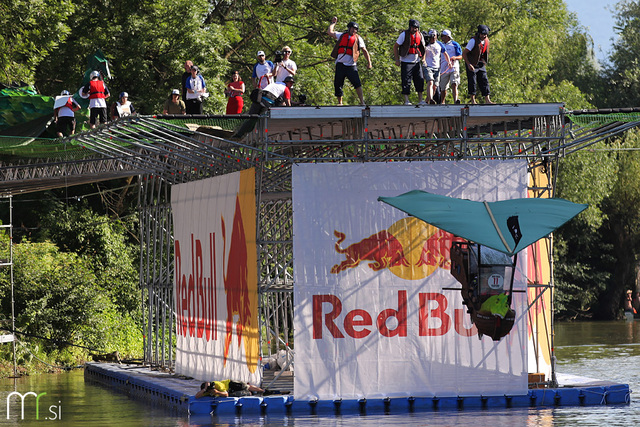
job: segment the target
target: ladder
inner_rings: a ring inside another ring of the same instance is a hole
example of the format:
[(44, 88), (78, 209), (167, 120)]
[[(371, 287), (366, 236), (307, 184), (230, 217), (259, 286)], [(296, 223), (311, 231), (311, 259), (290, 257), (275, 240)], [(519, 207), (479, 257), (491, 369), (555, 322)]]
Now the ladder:
[(14, 377), (17, 377), (17, 367), (15, 331), (15, 310), (14, 287), (13, 256), (13, 229), (12, 225), (13, 219), (13, 214), (12, 195), (2, 197), (8, 199), (9, 209), (9, 224), (0, 224), (0, 232), (8, 231), (9, 239), (8, 252), (2, 251), (0, 262), (0, 268), (8, 267), (10, 271), (11, 299), (11, 334), (0, 335), (0, 343), (12, 343), (13, 362), (14, 368)]

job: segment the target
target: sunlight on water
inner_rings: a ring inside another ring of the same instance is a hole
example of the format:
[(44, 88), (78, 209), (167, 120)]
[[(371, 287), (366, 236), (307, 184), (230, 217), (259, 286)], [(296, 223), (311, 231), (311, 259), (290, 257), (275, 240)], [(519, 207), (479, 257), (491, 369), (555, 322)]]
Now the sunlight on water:
[[(297, 426), (364, 427), (384, 425), (427, 426), (575, 426), (628, 426), (640, 423), (640, 321), (626, 323), (617, 322), (560, 323), (556, 325), (556, 350), (559, 372), (597, 379), (629, 384), (633, 391), (631, 405), (594, 407), (569, 407), (538, 409), (516, 408), (511, 409), (447, 411), (384, 415), (355, 415), (331, 417), (313, 416), (299, 416), (231, 417), (191, 416), (133, 398), (105, 387), (85, 382), (83, 372), (78, 370), (69, 373), (0, 380), (0, 424), (18, 426), (45, 426), (55, 424), (69, 426), (85, 426), (89, 423), (98, 426), (196, 426), (202, 425), (231, 426)], [(16, 401), (10, 406), (11, 420), (6, 419), (6, 395), (15, 390), (24, 393), (30, 391), (38, 394), (46, 392), (40, 399), (40, 419), (36, 420), (34, 399), (25, 404), (25, 420), (20, 420), (20, 405)]]

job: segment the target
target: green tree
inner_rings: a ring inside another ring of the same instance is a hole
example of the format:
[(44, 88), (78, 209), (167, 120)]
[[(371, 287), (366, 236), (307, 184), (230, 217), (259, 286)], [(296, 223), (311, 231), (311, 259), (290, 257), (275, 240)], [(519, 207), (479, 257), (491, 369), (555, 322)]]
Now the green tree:
[(623, 137), (615, 140), (611, 145), (621, 150), (616, 152), (618, 168), (615, 182), (610, 195), (605, 201), (604, 206), (607, 216), (603, 229), (603, 240), (612, 246), (615, 263), (613, 267), (612, 278), (600, 300), (598, 316), (606, 319), (615, 318), (620, 312), (621, 305), (627, 289), (635, 289), (640, 251), (640, 151), (640, 132), (635, 130), (625, 133)]
[(604, 142), (599, 142), (589, 149), (580, 151), (560, 160), (557, 183), (556, 196), (578, 203), (587, 203), (590, 207), (555, 233), (554, 246), (556, 295), (555, 308), (560, 318), (577, 318), (592, 317), (602, 293), (611, 279), (614, 260), (611, 245), (602, 241), (601, 230), (607, 218), (604, 208), (605, 202), (610, 195), (615, 184), (618, 168), (615, 157)]
[[(100, 293), (95, 283), (95, 277), (88, 263), (74, 254), (61, 252), (51, 243), (26, 243), (14, 246), (14, 283), (16, 327), (19, 331), (49, 339), (44, 346), (49, 349), (66, 347), (69, 342), (83, 343), (77, 332), (87, 326), (94, 326), (92, 320), (96, 311), (100, 309)], [(9, 276), (4, 270), (1, 277), (2, 289), (2, 313), (11, 313), (9, 289)]]
[[(74, 0), (75, 10), (68, 22), (74, 22), (73, 31), (66, 40), (51, 52), (50, 60), (39, 64), (36, 81), (44, 93), (56, 93), (63, 89), (76, 90), (85, 68), (85, 58), (100, 47), (110, 61), (113, 78), (108, 84), (113, 93), (127, 91), (139, 111), (147, 114), (158, 112), (170, 89), (179, 87), (183, 61), (189, 58), (199, 65), (212, 95), (204, 106), (207, 113), (222, 113), (225, 101), (221, 91), (232, 69), (239, 69), (249, 92), (251, 74), (258, 50), (265, 51), (269, 59), (286, 44), (292, 47), (298, 67), (294, 94), (306, 93), (311, 104), (330, 105), (334, 103), (333, 88), (334, 65), (329, 55), (335, 41), (325, 34), (332, 15), (338, 17), (337, 31), (345, 31), (347, 21), (356, 20), (373, 59), (373, 70), (360, 69), (365, 97), (370, 104), (396, 104), (400, 102), (400, 71), (393, 61), (393, 45), (399, 33), (407, 27), (409, 18), (419, 19), (423, 29), (451, 29), (455, 39), (465, 46), (480, 22), (492, 27), (489, 75), (495, 100), (499, 102), (548, 102), (566, 101), (569, 108), (589, 108), (590, 95), (581, 93), (573, 82), (588, 71), (575, 72), (577, 63), (567, 64), (557, 52), (587, 56), (588, 45), (584, 41), (584, 30), (575, 24), (575, 17), (567, 13), (564, 3), (548, 0), (503, 0), (496, 2), (469, 0), (454, 2), (427, 0), (415, 4), (385, 0), (357, 0), (348, 4), (329, 0), (296, 0), (227, 2), (199, 0), (147, 0), (135, 3), (118, 0), (105, 3), (92, 0)], [(351, 86), (346, 84), (345, 103), (355, 103), (357, 99)], [(462, 72), (462, 95), (466, 85)]]
[(119, 309), (123, 313), (135, 312), (139, 307), (140, 297), (138, 287), (137, 247), (127, 242), (127, 229), (132, 228), (133, 224), (127, 224), (96, 213), (82, 205), (67, 206), (60, 204), (55, 208), (50, 210), (43, 219), (43, 232), (40, 239), (49, 240), (55, 243), (62, 251), (76, 254), (86, 259), (95, 276), (96, 284), (101, 290)]
[(626, 290), (635, 288), (640, 250), (640, 143), (640, 131), (630, 131), (623, 136), (607, 143), (601, 142), (589, 149), (585, 149), (562, 160), (558, 180), (558, 196), (580, 203), (589, 203), (590, 208), (558, 231), (556, 243), (556, 282), (558, 286), (558, 309), (562, 316), (573, 317), (587, 316), (602, 319), (616, 319), (621, 313), (622, 299)]
[[(118, 350), (123, 357), (140, 357), (142, 350), (142, 338), (137, 311), (123, 312), (123, 308), (111, 300), (113, 293), (101, 286), (90, 257), (60, 251), (58, 247), (50, 242), (33, 243), (25, 239), (22, 243), (13, 245), (14, 257), (14, 292), (17, 336), (23, 345), (19, 347), (18, 363), (25, 366), (34, 361), (33, 355), (54, 365), (76, 365), (88, 359), (89, 351), (106, 352)], [(11, 311), (11, 283), (9, 269), (0, 269), (0, 311), (4, 327), (10, 326), (9, 319)], [(8, 247), (8, 236), (2, 232), (0, 244), (3, 255)], [(9, 347), (0, 348), (0, 359), (10, 359)]]
[(34, 71), (38, 64), (50, 55), (52, 49), (65, 39), (71, 30), (66, 23), (66, 18), (72, 13), (74, 8), (72, 0), (46, 0), (40, 1), (18, 0), (0, 0), (0, 83), (10, 85), (15, 82), (21, 82), (32, 83), (34, 79)]
[(171, 88), (180, 88), (184, 60), (190, 59), (200, 66), (212, 96), (207, 105), (208, 112), (221, 111), (224, 102), (222, 78), (218, 76), (222, 60), (219, 55), (221, 45), (225, 38), (215, 24), (204, 25), (209, 8), (207, 0), (146, 0), (134, 2), (122, 0), (103, 2), (92, 0), (74, 0), (75, 10), (68, 20), (75, 23), (72, 34), (51, 53), (55, 60), (41, 63), (38, 69), (37, 83), (44, 93), (56, 93), (63, 89), (78, 91), (86, 66), (86, 58), (98, 49), (102, 50), (110, 62), (110, 70), (113, 78), (106, 82), (112, 94), (108, 102), (115, 102), (119, 92), (126, 91), (137, 110), (144, 114), (158, 113)]
[(613, 46), (613, 52), (610, 57), (612, 65), (608, 72), (610, 104), (622, 107), (633, 107), (638, 106), (640, 99), (640, 5), (637, 1), (621, 0), (615, 7), (616, 30), (618, 31), (618, 40)]

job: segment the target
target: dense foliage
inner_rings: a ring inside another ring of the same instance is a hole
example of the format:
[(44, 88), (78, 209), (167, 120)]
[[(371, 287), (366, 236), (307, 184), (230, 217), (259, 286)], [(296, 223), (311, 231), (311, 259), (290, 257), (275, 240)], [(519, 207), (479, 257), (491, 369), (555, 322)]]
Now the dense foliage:
[(571, 318), (589, 317), (601, 319), (613, 319), (621, 315), (622, 300), (627, 289), (636, 289), (640, 247), (640, 131), (631, 131), (609, 143), (600, 143), (562, 160), (558, 181), (558, 196), (590, 205), (589, 209), (557, 232), (556, 249), (556, 276), (559, 296), (556, 307), (561, 316)]
[[(85, 201), (60, 203), (55, 193), (48, 193), (43, 201), (22, 203), (20, 198), (16, 199), (15, 215), (25, 209), (35, 209), (36, 216), (31, 218), (33, 226), (27, 234), (19, 227), (14, 231), (17, 243), (13, 245), (16, 328), (19, 332), (18, 363), (36, 369), (51, 368), (35, 361), (43, 361), (53, 366), (74, 366), (89, 358), (90, 354), (100, 354), (118, 351), (122, 358), (140, 358), (142, 351), (142, 337), (140, 315), (140, 292), (138, 288), (138, 244), (129, 237), (136, 224), (127, 220), (96, 213)], [(0, 308), (2, 327), (8, 330), (11, 310), (11, 283), (10, 270), (5, 268), (0, 271)], [(9, 237), (3, 233), (0, 237), (0, 250), (3, 259), (8, 259)], [(12, 361), (10, 344), (0, 347), (0, 360)], [(11, 368), (0, 363), (0, 371)], [(3, 205), (3, 217), (7, 214)]]

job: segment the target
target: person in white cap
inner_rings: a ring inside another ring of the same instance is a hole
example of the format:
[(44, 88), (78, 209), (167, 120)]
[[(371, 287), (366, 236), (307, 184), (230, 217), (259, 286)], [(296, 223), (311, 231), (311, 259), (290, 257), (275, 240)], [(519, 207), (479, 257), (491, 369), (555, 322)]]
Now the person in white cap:
[(115, 120), (119, 118), (129, 116), (135, 114), (135, 109), (132, 104), (128, 99), (128, 92), (120, 92), (118, 101), (112, 105), (111, 112), (111, 120)]
[(431, 29), (427, 32), (422, 32), (426, 40), (426, 52), (423, 58), (423, 70), (424, 78), (427, 83), (427, 97), (426, 101), (431, 104), (435, 104), (437, 103), (434, 97), (438, 86), (440, 69), (441, 55), (443, 54), (447, 57), (447, 62), (450, 62), (443, 43), (437, 40), (438, 33), (435, 29)]
[(186, 114), (186, 107), (184, 101), (180, 97), (180, 91), (177, 89), (173, 89), (169, 97), (165, 102), (163, 108), (163, 114)]
[(458, 89), (460, 82), (460, 77), (459, 62), (462, 58), (462, 49), (460, 45), (452, 39), (450, 30), (444, 29), (441, 34), (441, 38), (445, 48), (445, 50), (449, 56), (450, 61), (448, 63), (444, 55), (442, 55), (441, 60), (440, 77), (440, 81), (439, 85), (441, 94), (440, 99), (441, 104), (445, 104), (445, 100), (449, 86), (451, 88), (453, 99), (455, 104), (459, 104)]
[(254, 87), (258, 89), (263, 89), (269, 84), (273, 82), (274, 68), (275, 70), (274, 64), (270, 61), (265, 59), (265, 55), (264, 51), (258, 51), (257, 54), (258, 62), (254, 65), (253, 70), (252, 76)]

